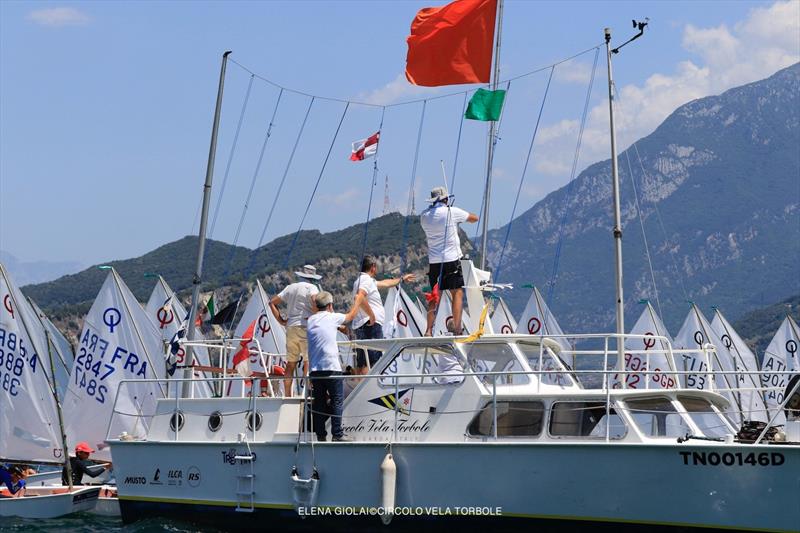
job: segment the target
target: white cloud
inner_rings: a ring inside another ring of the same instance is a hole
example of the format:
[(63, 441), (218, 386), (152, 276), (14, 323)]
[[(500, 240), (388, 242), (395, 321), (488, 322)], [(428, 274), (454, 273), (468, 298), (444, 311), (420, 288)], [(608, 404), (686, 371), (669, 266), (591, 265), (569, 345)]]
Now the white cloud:
[(436, 89), (427, 88), (411, 84), (407, 80), (404, 73), (401, 73), (392, 81), (380, 88), (371, 91), (360, 93), (355, 100), (376, 105), (387, 105), (423, 95), (428, 96), (435, 94)]
[[(733, 87), (768, 77), (778, 70), (800, 61), (800, 3), (790, 0), (752, 9), (746, 18), (730, 28), (726, 25), (704, 28), (688, 25), (684, 27), (682, 47), (697, 58), (687, 59), (678, 63), (671, 74), (655, 73), (641, 85), (626, 85), (618, 89), (619, 94), (617, 119), (618, 148), (620, 152), (633, 142), (650, 133), (671, 113), (681, 105), (695, 99), (722, 92)], [(542, 173), (558, 177), (560, 186), (568, 179), (574, 153), (578, 124), (578, 120), (563, 120), (542, 128), (537, 138), (537, 170)], [(584, 168), (588, 163), (609, 158), (608, 123), (608, 101), (604, 100), (590, 109), (582, 145), (579, 169)], [(594, 90), (604, 90), (604, 76)]]
[(90, 20), (89, 16), (75, 8), (69, 7), (55, 7), (53, 8), (45, 8), (32, 11), (27, 15), (27, 18), (37, 24), (44, 26), (57, 27), (75, 25), (86, 25)]
[(591, 67), (588, 63), (583, 63), (573, 59), (557, 66), (554, 72), (554, 79), (558, 82), (582, 84), (584, 85), (588, 83), (591, 77)]

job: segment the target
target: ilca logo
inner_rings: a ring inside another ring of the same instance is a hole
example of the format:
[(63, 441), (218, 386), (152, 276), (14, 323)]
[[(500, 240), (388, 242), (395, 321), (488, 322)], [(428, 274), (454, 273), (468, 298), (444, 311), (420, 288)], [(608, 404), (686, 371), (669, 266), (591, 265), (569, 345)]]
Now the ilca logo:
[(121, 314), (118, 309), (113, 307), (109, 307), (104, 311), (103, 316), (103, 321), (105, 325), (109, 328), (109, 332), (113, 334), (115, 327), (119, 325), (121, 321)]
[(5, 308), (11, 316), (13, 320), (14, 317), (15, 318), (14, 312), (12, 307), (10, 294), (6, 294), (3, 299), (3, 304)]
[(158, 310), (157, 315), (157, 319), (160, 325), (160, 329), (164, 329), (168, 325), (173, 322), (174, 318), (174, 314), (172, 310), (165, 307), (163, 307)]
[(271, 326), (268, 317), (264, 312), (259, 317), (258, 321), (258, 325), (261, 337), (263, 337), (271, 330)]

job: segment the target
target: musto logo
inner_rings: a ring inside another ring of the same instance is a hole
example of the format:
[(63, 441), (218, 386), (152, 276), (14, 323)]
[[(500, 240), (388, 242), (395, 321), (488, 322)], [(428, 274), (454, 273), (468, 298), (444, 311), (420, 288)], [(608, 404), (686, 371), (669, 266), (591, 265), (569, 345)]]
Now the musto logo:
[(129, 476), (124, 479), (123, 483), (126, 485), (146, 485), (146, 478), (142, 476)]

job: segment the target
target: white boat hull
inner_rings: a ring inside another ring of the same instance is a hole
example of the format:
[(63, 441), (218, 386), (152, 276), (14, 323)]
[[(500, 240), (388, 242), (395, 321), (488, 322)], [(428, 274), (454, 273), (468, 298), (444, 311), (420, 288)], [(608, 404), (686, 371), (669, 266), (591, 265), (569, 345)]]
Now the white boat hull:
[[(660, 525), (678, 527), (796, 531), (800, 522), (800, 506), (796, 505), (800, 486), (800, 446), (754, 446), (712, 443), (650, 444), (462, 442), (458, 443), (394, 443), (392, 450), (397, 467), (396, 507), (401, 508), (391, 522), (391, 528), (422, 530), (429, 525), (466, 525), (471, 529), (491, 521), (493, 530), (516, 530), (570, 522), (624, 525)], [(123, 521), (129, 522), (149, 516), (168, 516), (227, 526), (253, 524), (250, 512), (236, 512), (238, 498), (247, 503), (239, 507), (250, 508), (249, 497), (236, 497), (238, 476), (250, 472), (250, 462), (233, 459), (248, 452), (244, 443), (174, 442), (112, 442)], [(317, 505), (304, 520), (295, 510), (288, 476), (295, 462), (294, 443), (250, 443), (254, 455), (254, 512), (266, 514), (278, 530), (373, 530), (383, 527), (377, 509), (381, 504), (380, 464), (388, 450), (380, 443), (316, 444), (316, 462), (320, 477)], [(302, 477), (309, 477), (312, 468), (310, 447), (303, 445), (297, 462)], [(364, 515), (352, 515), (367, 507)]]
[(31, 487), (26, 490), (26, 496), (15, 498), (0, 498), (0, 517), (16, 517), (36, 519), (56, 518), (78, 512), (89, 511), (95, 507), (100, 491), (100, 487), (81, 487), (75, 488), (70, 492), (68, 488), (61, 489), (53, 487)]

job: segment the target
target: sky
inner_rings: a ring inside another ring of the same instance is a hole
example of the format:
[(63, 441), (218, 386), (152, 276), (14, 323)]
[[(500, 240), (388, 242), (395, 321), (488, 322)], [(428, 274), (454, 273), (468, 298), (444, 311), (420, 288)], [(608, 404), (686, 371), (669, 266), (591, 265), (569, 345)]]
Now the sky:
[[(226, 82), (211, 208), (210, 237), (251, 247), (297, 230), (308, 208), (303, 228), (330, 231), (366, 220), (374, 168), (373, 161), (349, 162), (351, 142), (373, 134), (383, 122), (371, 216), (382, 214), (386, 175), (391, 209), (406, 212), (412, 176), (417, 212), (423, 207), (430, 188), (443, 183), (441, 160), (449, 181), (455, 175), (456, 204), (475, 213), (481, 208), (487, 125), (461, 119), (465, 94), (478, 86), (423, 88), (405, 82), (406, 37), (416, 10), (445, 2), (419, 1), (169, 2), (0, 2), (0, 248), (24, 260), (78, 261), (86, 265), (137, 256), (196, 231), (222, 51), (232, 50)], [(621, 150), (649, 133), (680, 104), (762, 78), (800, 60), (800, 2), (695, 1), (687, 2), (560, 2), (505, 0), (500, 59), (501, 80), (511, 80), (496, 150), (490, 228), (508, 223), (551, 69), (524, 76), (582, 51), (589, 51), (555, 68), (521, 193), (517, 215), (571, 179), (578, 131), (598, 46), (608, 25), (617, 45), (632, 36), (631, 19), (651, 18), (646, 35), (614, 57), (614, 75), (619, 94), (618, 143)], [(609, 157), (605, 52), (600, 50), (590, 94), (587, 122), (576, 170)], [(287, 165), (309, 104), (308, 118), (292, 161)], [(259, 157), (274, 112), (274, 119), (263, 157)], [(420, 148), (413, 173), (418, 135)], [(275, 200), (284, 174), (286, 183)]]

